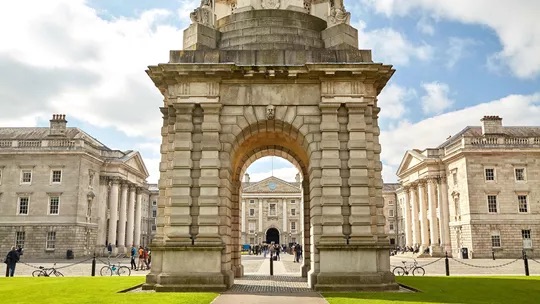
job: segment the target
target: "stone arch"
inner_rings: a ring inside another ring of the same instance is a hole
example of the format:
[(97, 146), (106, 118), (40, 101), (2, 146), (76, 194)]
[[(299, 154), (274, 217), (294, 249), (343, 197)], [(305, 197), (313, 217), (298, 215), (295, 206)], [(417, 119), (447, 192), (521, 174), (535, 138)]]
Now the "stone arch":
[(231, 223), (230, 238), (225, 252), (222, 257), (224, 264), (230, 260), (231, 267), (236, 277), (241, 277), (243, 273), (243, 268), (241, 264), (240, 239), (240, 187), (243, 174), (254, 161), (265, 156), (278, 156), (288, 160), (296, 166), (302, 176), (303, 212), (304, 217), (302, 221), (303, 228), (304, 259), (302, 267), (302, 274), (305, 278), (311, 266), (310, 264), (313, 259), (310, 248), (311, 239), (310, 218), (310, 189), (309, 184), (310, 178), (310, 156), (315, 152), (303, 133), (292, 125), (279, 120), (268, 120), (257, 122), (246, 127), (238, 133), (230, 145), (231, 151), (223, 151), (222, 160), (222, 169), (220, 173), (222, 194), (225, 194), (221, 205), (231, 206)]

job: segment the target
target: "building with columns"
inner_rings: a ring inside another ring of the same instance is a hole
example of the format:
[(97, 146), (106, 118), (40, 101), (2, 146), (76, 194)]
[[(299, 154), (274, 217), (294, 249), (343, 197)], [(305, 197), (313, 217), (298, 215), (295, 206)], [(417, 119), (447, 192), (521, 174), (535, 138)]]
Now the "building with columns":
[(132, 244), (141, 244), (141, 236), (144, 232), (143, 221), (143, 205), (149, 201), (146, 180), (148, 173), (141, 155), (135, 151), (120, 151), (109, 148), (82, 130), (74, 127), (67, 127), (66, 115), (53, 115), (49, 127), (27, 128), (0, 128), (0, 252), (7, 252), (12, 245), (19, 245), (24, 248), (25, 256), (40, 258), (53, 258), (66, 257), (68, 249), (76, 256), (105, 253), (106, 243), (112, 243), (115, 253), (121, 253)]
[(303, 232), (303, 206), (302, 193), (299, 174), (295, 183), (290, 183), (275, 177), (270, 177), (258, 182), (250, 182), (248, 174), (245, 174), (245, 179), (242, 184), (241, 201), (241, 232), (242, 244), (248, 244), (253, 245), (273, 242), (277, 244), (282, 244), (301, 243)]
[(406, 152), (397, 173), (401, 187), (398, 191), (398, 200), (403, 213), (407, 246), (419, 246), (422, 251), (428, 249), (431, 256), (440, 256), (447, 252), (455, 257), (468, 258), (490, 258), (494, 255), (503, 258), (516, 258), (521, 256), (523, 250), (529, 251), (529, 255), (538, 256), (540, 241), (540, 127), (507, 127), (502, 125), (502, 118), (495, 116), (486, 116), (481, 120), (482, 126), (468, 126), (436, 147), (423, 150), (411, 150)]

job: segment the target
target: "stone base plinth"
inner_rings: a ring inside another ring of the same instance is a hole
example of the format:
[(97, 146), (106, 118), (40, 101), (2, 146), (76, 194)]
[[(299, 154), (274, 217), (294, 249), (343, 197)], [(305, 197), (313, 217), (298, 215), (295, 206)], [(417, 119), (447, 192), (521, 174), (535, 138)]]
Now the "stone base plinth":
[(221, 271), (221, 253), (224, 247), (220, 246), (210, 246), (182, 245), (178, 246), (172, 245), (167, 245), (160, 247), (152, 247), (152, 266), (151, 271), (146, 277), (146, 282), (142, 288), (146, 290), (154, 290), (158, 292), (206, 291), (224, 291), (231, 287), (234, 279), (234, 275), (233, 271)]
[(366, 245), (325, 245), (317, 247), (319, 251), (319, 272), (311, 271), (308, 279), (311, 287), (318, 291), (378, 291), (395, 290), (399, 289), (399, 285), (395, 281), (395, 277), (390, 271), (390, 259), (388, 246)]

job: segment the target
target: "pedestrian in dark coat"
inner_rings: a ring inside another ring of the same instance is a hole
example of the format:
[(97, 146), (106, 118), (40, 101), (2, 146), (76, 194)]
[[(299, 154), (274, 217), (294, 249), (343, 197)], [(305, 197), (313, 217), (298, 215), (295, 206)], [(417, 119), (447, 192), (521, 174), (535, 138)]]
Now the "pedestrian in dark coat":
[(12, 277), (14, 276), (16, 264), (19, 260), (19, 254), (14, 246), (13, 246), (9, 252), (8, 253), (5, 259), (5, 263), (7, 264), (6, 277)]

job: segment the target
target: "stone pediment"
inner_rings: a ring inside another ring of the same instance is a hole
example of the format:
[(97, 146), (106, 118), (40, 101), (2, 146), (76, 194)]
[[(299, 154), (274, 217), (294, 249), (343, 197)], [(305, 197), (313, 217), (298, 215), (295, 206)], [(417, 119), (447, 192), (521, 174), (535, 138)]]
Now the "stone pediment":
[(150, 176), (149, 175), (143, 160), (141, 156), (138, 152), (134, 152), (129, 154), (128, 154), (124, 160), (123, 161), (124, 164), (137, 171), (142, 175), (146, 177)]
[(300, 187), (295, 185), (292, 183), (287, 182), (275, 177), (271, 177), (251, 184), (245, 188), (241, 191), (245, 194), (250, 193), (300, 193)]
[(425, 161), (426, 157), (420, 153), (416, 151), (412, 150), (408, 150), (405, 154), (400, 165), (396, 174), (397, 176), (401, 177), (402, 174), (412, 168), (421, 163)]

